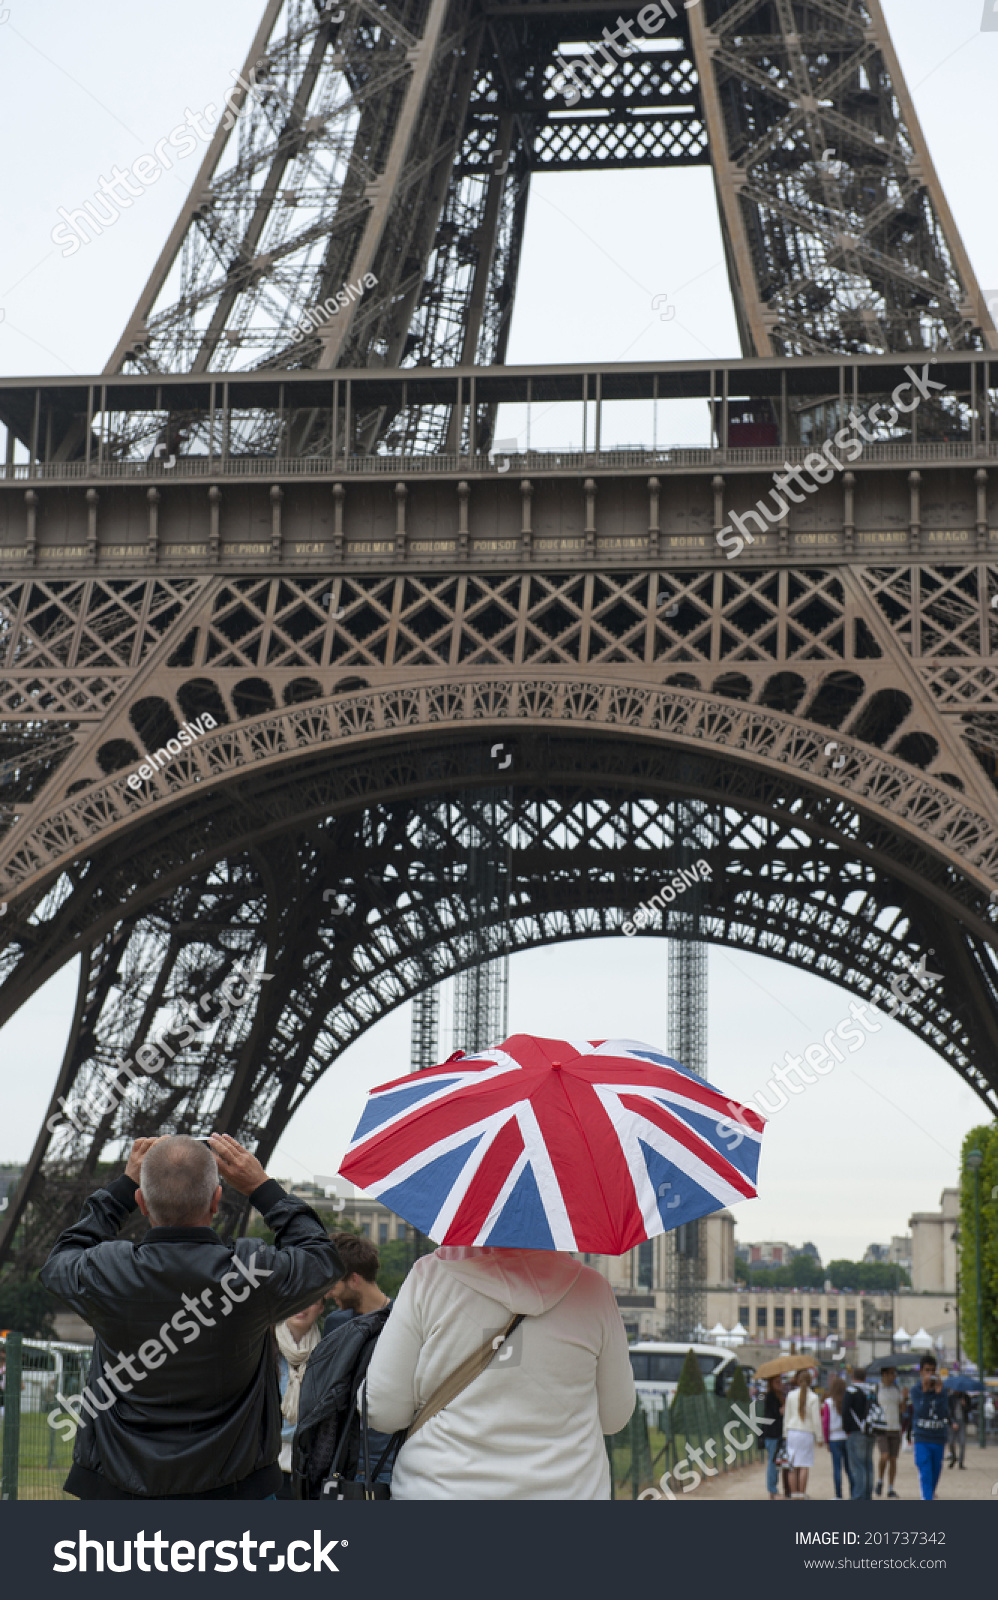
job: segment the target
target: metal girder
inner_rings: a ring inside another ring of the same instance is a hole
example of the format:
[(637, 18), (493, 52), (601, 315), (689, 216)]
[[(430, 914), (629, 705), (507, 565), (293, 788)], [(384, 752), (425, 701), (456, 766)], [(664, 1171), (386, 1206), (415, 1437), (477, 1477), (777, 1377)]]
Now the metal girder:
[[(711, 0), (679, 15), (667, 40), (641, 36), (622, 60), (603, 50), (607, 70), (569, 100), (560, 88), (566, 36), (595, 51), (617, 12), (600, 4), (479, 8), (468, 0), (412, 0), (396, 8), (349, 0), (340, 7), (271, 0), (242, 75), (260, 74), (251, 94), (237, 94), (229, 133), (219, 125), (187, 205), (109, 363), (108, 371), (166, 372), (502, 363), (505, 354), (531, 172), (712, 163), (743, 349), (758, 354), (998, 347), (998, 339), (934, 171), (876, 0)], [(358, 448), (433, 451), (461, 448), (460, 410), (446, 400), (430, 414), (382, 405), (358, 419)], [(294, 453), (338, 448), (328, 416), (317, 414), (291, 430)], [(272, 418), (242, 427), (242, 446), (269, 452), (276, 442)], [(56, 446), (56, 456), (79, 454), (81, 432), (75, 423)]]
[[(10, 579), (0, 583), (0, 895), (18, 907), (78, 856), (199, 794), (210, 796), (251, 764), (257, 772), (322, 748), (380, 743), (446, 718), (457, 725), (482, 719), (511, 732), (561, 716), (680, 743), (699, 740), (777, 772), (790, 772), (890, 820), (987, 886), (998, 879), (998, 846), (993, 827), (998, 685), (992, 663), (998, 646), (993, 573), (981, 562), (840, 568), (434, 574), (376, 574), (335, 578), (264, 574), (182, 579)], [(217, 721), (137, 792), (127, 778), (187, 721), (209, 714)]]
[[(953, 916), (941, 917), (929, 891), (939, 868), (857, 818), (841, 816), (833, 839), (829, 805), (807, 804), (785, 784), (767, 794), (749, 772), (734, 786), (729, 766), (701, 751), (677, 760), (675, 752), (600, 741), (568, 729), (517, 746), (517, 779), (501, 801), (503, 836), (515, 840), (509, 854), (510, 906), (484, 908), (472, 885), (484, 790), (469, 781), (487, 747), (441, 738), (347, 766), (329, 760), (310, 773), (289, 766), (278, 784), (248, 784), (229, 811), (235, 831), (207, 842), (192, 815), (174, 833), (96, 856), (16, 934), (34, 972), (12, 973), (0, 990), (3, 1003), (35, 991), (52, 955), (68, 957), (72, 928), (85, 959), (77, 1016), (59, 1086), (81, 1125), (43, 1130), (6, 1230), (9, 1243), (45, 1169), (44, 1209), (28, 1228), (29, 1253), (44, 1250), (65, 1209), (76, 1206), (96, 1162), (146, 1129), (202, 1132), (222, 1125), (255, 1145), (265, 1161), (309, 1090), (349, 1043), (436, 978), (465, 971), (479, 959), (479, 941), (507, 937), (514, 952), (558, 940), (610, 934), (671, 875), (684, 842), (712, 866), (700, 920), (704, 939), (765, 953), (836, 981), (864, 1000), (886, 998), (886, 979), (901, 959), (932, 948), (941, 979), (900, 1019), (951, 1063), (992, 1108), (997, 1104), (998, 977), (992, 948)], [(163, 1070), (131, 1086), (92, 1128), (79, 1106), (93, 1100), (155, 1030), (200, 1000), (201, 1022)], [(211, 1002), (237, 959), (272, 975), (246, 1010), (220, 1017)], [(674, 937), (685, 932), (682, 910), (672, 906), (645, 919), (642, 935)], [(675, 799), (694, 796), (695, 823), (675, 838)]]
[(998, 337), (936, 174), (877, 0), (710, 0), (688, 12), (741, 341), (744, 354), (998, 347)]

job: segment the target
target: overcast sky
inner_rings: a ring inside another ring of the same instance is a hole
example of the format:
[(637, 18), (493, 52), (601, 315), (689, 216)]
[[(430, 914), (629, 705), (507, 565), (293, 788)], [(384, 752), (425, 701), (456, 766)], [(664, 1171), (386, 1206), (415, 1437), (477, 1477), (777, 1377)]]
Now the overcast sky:
[[(198, 160), (180, 162), (95, 243), (66, 259), (50, 239), (58, 207), (80, 205), (115, 161), (125, 167), (193, 110), (220, 99), (245, 55), (262, 8), (258, 0), (173, 0), (168, 10), (123, 0), (10, 0), (0, 32), (0, 130), (3, 140), (5, 225), (0, 242), (0, 373), (94, 373), (106, 362), (172, 224)], [(509, 357), (511, 362), (733, 357), (738, 349), (709, 170), (545, 175), (533, 181)], [(986, 1112), (955, 1074), (899, 1024), (885, 1020), (881, 1033), (772, 1119), (765, 1137), (758, 1199), (735, 1210), (741, 1239), (813, 1239), (825, 1258), (861, 1255), (867, 1244), (905, 1231), (910, 1212), (937, 1208), (941, 1189), (955, 1181), (961, 1137)], [(998, 209), (994, 204), (998, 108), (998, 32), (980, 33), (981, 0), (885, 0), (885, 10), (944, 188), (983, 288), (998, 288)], [(556, 1036), (665, 1038), (665, 944), (619, 937), (531, 952), (512, 959), (511, 1027)], [(848, 1014), (848, 996), (826, 981), (758, 956), (717, 949), (710, 952), (710, 1079), (738, 1098), (764, 1087), (774, 1061), (801, 1050)], [(272, 1170), (289, 1178), (334, 1173), (369, 1087), (408, 1068), (408, 1009), (385, 1019), (332, 1067), (285, 1134)], [(0, 1034), (0, 1162), (27, 1156), (55, 1080), (75, 998), (75, 968), (59, 974)], [(660, 417), (658, 443), (698, 441), (706, 420), (706, 406)], [(532, 444), (577, 441), (580, 418), (534, 414)], [(631, 412), (610, 420), (607, 441), (651, 440), (642, 418)], [(650, 302), (664, 292), (677, 313), (665, 322)], [(524, 419), (510, 414), (499, 431), (523, 433)]]

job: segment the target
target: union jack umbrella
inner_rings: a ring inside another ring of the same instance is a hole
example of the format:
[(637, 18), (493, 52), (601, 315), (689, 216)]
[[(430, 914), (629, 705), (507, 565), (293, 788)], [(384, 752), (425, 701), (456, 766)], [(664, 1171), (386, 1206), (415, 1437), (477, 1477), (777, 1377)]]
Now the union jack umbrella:
[(402, 1077), (372, 1090), (340, 1172), (439, 1244), (499, 1246), (621, 1254), (645, 1240), (754, 1195), (763, 1120), (752, 1108), (740, 1106), (658, 1049), (632, 1040), (564, 1041), (521, 1034), (474, 1056), (458, 1056), (439, 1066)]

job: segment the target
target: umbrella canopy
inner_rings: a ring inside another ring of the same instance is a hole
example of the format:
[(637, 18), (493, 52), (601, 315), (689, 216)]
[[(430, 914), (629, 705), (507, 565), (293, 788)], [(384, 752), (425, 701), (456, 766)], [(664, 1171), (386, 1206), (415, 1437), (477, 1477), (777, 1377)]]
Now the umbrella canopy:
[(811, 1355), (796, 1354), (776, 1357), (764, 1363), (756, 1369), (755, 1376), (761, 1379), (806, 1369), (816, 1369), (820, 1363)]
[(955, 1392), (962, 1392), (970, 1394), (977, 1394), (980, 1389), (980, 1380), (965, 1373), (951, 1373), (943, 1381), (943, 1388), (948, 1391)]
[(397, 1079), (372, 1090), (340, 1172), (439, 1244), (520, 1247), (619, 1255), (654, 1236), (753, 1196), (764, 1120), (753, 1109), (740, 1106), (656, 1048), (631, 1040), (565, 1041), (520, 1034), (476, 1056), (458, 1055), (442, 1065)]
[(895, 1354), (877, 1357), (868, 1364), (866, 1368), (867, 1376), (879, 1376), (886, 1370), (892, 1369), (898, 1372), (910, 1372), (918, 1370), (918, 1358), (904, 1352)]

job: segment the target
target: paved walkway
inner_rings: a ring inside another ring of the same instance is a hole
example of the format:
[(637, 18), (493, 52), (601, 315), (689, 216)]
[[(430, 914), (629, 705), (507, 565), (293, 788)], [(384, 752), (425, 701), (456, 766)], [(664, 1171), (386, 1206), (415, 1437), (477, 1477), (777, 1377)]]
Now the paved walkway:
[[(975, 1435), (967, 1441), (965, 1470), (944, 1466), (937, 1493), (938, 1500), (977, 1500), (992, 1499), (998, 1506), (998, 1448), (991, 1439), (986, 1450), (981, 1450)], [(672, 1484), (678, 1500), (768, 1500), (765, 1484), (765, 1467), (764, 1463), (731, 1472), (716, 1479), (704, 1479), (696, 1489), (683, 1495), (680, 1485)], [(815, 1467), (809, 1472), (808, 1495), (813, 1500), (829, 1500), (834, 1498), (830, 1451), (826, 1448), (816, 1450)], [(900, 1455), (895, 1487), (900, 1499), (910, 1501), (920, 1498), (912, 1451), (909, 1447)], [(848, 1484), (843, 1477), (843, 1494), (848, 1496)], [(879, 1454), (875, 1448), (874, 1460), (879, 1467)], [(884, 1500), (888, 1489), (885, 1481)]]

